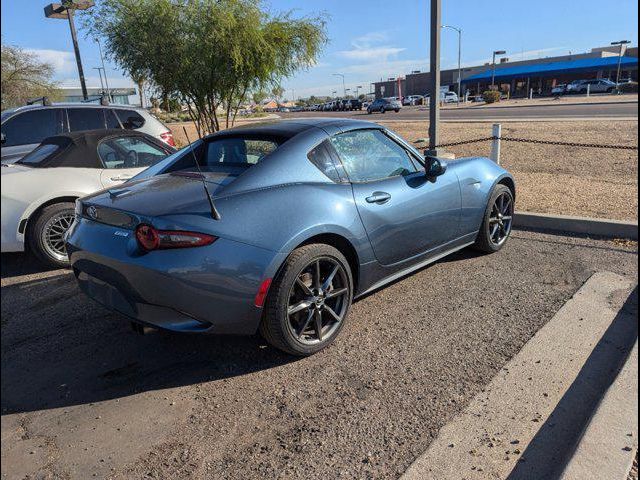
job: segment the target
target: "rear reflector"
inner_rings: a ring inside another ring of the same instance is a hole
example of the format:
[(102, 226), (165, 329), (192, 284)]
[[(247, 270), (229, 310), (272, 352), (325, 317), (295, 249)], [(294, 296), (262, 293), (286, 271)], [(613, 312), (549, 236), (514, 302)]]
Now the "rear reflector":
[(254, 303), (256, 307), (263, 307), (265, 302), (266, 298), (272, 279), (270, 278), (264, 280), (260, 286), (258, 291), (256, 295)]
[(218, 238), (211, 235), (195, 232), (171, 230), (157, 230), (152, 226), (145, 224), (140, 224), (136, 229), (136, 238), (139, 244), (144, 250), (149, 251), (160, 249), (185, 248), (203, 246), (212, 244)]
[(172, 132), (168, 131), (169, 132), (164, 132), (160, 134), (160, 136), (163, 141), (171, 146), (175, 147), (175, 143)]

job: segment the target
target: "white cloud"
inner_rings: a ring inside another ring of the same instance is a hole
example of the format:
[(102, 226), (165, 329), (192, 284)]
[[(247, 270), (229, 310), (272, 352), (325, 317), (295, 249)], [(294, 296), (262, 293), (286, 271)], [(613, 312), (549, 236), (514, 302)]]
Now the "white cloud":
[(387, 32), (381, 31), (375, 31), (356, 38), (351, 41), (352, 49), (339, 51), (337, 53), (339, 56), (349, 60), (363, 61), (367, 62), (372, 61), (386, 61), (391, 57), (395, 57), (406, 48), (396, 47), (387, 43), (389, 39)]
[[(121, 77), (108, 77), (107, 80), (110, 88), (122, 88), (135, 87), (133, 81), (128, 78), (120, 76)], [(58, 83), (60, 87), (76, 88), (80, 88), (80, 83), (78, 77), (69, 77), (61, 79)], [(85, 76), (85, 82), (88, 88), (101, 88), (100, 78), (97, 76)]]
[(53, 66), (56, 76), (68, 74), (77, 70), (74, 52), (45, 49), (26, 49), (27, 52), (32, 54), (37, 57), (40, 61), (48, 63)]
[[(557, 53), (562, 50), (567, 50), (566, 54), (569, 54), (567, 47), (549, 47), (551, 48), (546, 48), (534, 50), (520, 51), (513, 51), (496, 58), (496, 62), (499, 63), (499, 58), (504, 57), (509, 58), (510, 62), (548, 57), (550, 53)], [(492, 62), (492, 56), (490, 56), (485, 58), (463, 62), (463, 66), (468, 67), (482, 65)], [(454, 66), (449, 66), (446, 68), (454, 68)]]

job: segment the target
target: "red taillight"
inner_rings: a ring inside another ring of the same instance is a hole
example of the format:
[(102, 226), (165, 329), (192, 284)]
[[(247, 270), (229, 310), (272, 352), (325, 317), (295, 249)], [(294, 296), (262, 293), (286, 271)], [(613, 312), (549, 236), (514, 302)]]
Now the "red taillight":
[(203, 246), (213, 243), (218, 238), (211, 235), (196, 232), (172, 230), (157, 230), (150, 225), (142, 224), (136, 228), (136, 237), (139, 244), (144, 250), (150, 251), (158, 249), (183, 248)]
[(175, 143), (172, 132), (168, 131), (160, 134), (161, 139), (166, 143), (171, 146), (175, 147)]
[(272, 279), (270, 278), (264, 280), (260, 286), (258, 291), (256, 295), (254, 303), (256, 307), (263, 307)]

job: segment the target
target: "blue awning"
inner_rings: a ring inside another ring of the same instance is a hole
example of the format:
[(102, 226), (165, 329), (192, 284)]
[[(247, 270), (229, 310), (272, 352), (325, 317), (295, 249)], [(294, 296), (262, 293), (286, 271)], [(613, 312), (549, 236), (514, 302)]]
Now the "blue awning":
[[(509, 80), (517, 78), (551, 76), (561, 74), (589, 72), (604, 69), (616, 69), (620, 57), (590, 58), (534, 64), (501, 68), (497, 66), (495, 73), (496, 80)], [(473, 82), (481, 82), (487, 80), (491, 81), (492, 74), (492, 70), (490, 66), (488, 69), (478, 74), (469, 77), (462, 80), (462, 83)], [(622, 68), (638, 67), (638, 59), (631, 57), (622, 57), (621, 62)]]

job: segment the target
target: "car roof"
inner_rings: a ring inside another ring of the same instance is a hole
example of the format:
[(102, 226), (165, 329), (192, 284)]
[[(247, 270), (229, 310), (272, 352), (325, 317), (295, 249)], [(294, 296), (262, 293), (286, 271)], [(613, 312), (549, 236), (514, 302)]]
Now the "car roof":
[(45, 105), (37, 104), (20, 106), (2, 111), (3, 115), (20, 112), (32, 110), (55, 108), (110, 108), (143, 111), (147, 111), (145, 109), (133, 105), (117, 104), (102, 105), (97, 103), (87, 103), (65, 102), (61, 102), (59, 103), (53, 103), (50, 105)]
[(208, 136), (205, 138), (220, 137), (231, 137), (237, 135), (270, 135), (291, 138), (310, 129), (317, 128), (337, 127), (343, 130), (348, 130), (368, 128), (382, 129), (383, 127), (375, 123), (362, 120), (355, 120), (344, 118), (322, 117), (308, 117), (304, 118), (266, 121), (239, 126), (224, 130)]

